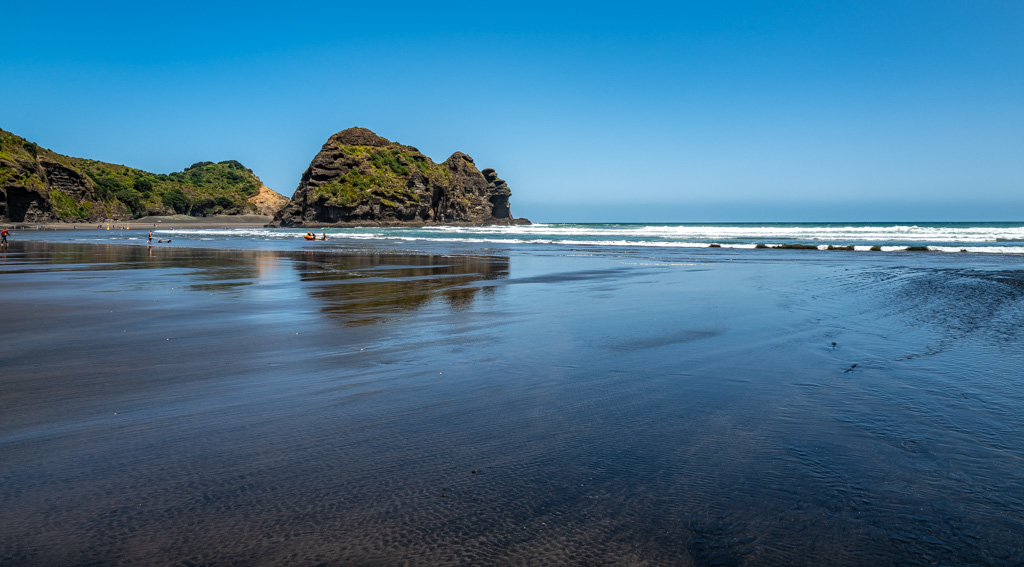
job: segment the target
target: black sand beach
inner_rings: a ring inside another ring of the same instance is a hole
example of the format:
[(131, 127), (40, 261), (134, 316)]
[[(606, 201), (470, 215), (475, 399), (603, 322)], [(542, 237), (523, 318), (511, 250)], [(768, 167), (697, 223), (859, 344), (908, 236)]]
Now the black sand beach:
[(1024, 348), (1024, 273), (1016, 257), (838, 254), (780, 251), (480, 250), (474, 253), (288, 252), (14, 242), (0, 256), (0, 565), (718, 565), (1015, 564), (1024, 554)]

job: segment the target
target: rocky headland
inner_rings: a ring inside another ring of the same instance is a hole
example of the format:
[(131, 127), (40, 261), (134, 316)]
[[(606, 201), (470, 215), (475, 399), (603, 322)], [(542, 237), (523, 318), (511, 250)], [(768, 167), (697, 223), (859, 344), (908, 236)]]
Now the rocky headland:
[(122, 165), (62, 155), (8, 132), (0, 130), (0, 222), (37, 224), (68, 222), (95, 222), (103, 220), (131, 220), (143, 217), (165, 215), (187, 215), (193, 217), (208, 217), (222, 215), (273, 215), (287, 203), (287, 198), (266, 187), (252, 171), (237, 161), (199, 162), (178, 173), (156, 174)]
[(277, 213), (271, 226), (286, 227), (434, 224), (529, 224), (529, 220), (512, 218), (509, 202), (511, 191), (493, 169), (479, 170), (470, 156), (458, 151), (439, 165), (414, 147), (392, 142), (364, 128), (349, 128), (331, 136), (309, 165), (288, 205)]

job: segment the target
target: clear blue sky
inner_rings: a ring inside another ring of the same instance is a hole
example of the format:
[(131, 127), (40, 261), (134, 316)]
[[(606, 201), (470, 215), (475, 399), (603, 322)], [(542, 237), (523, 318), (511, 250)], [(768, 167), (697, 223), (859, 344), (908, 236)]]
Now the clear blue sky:
[(0, 50), (0, 127), (61, 153), (113, 162), (156, 172), (178, 171), (196, 161), (237, 159), (251, 168), (272, 188), (290, 197), (309, 162), (332, 132), (363, 125), (388, 139), (415, 146), (438, 162), (459, 150), (474, 156), (478, 167), (494, 167), (513, 189), (512, 213), (539, 221), (1024, 220), (1024, 2), (1017, 0), (852, 0), (848, 2), (517, 2), (493, 7), (479, 2), (259, 2), (222, 7), (214, 3), (11, 2), (4, 5)]

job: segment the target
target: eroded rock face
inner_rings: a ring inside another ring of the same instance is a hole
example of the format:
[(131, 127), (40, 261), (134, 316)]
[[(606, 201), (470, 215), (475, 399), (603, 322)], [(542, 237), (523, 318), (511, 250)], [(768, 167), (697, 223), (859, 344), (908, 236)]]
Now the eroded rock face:
[(5, 180), (0, 190), (0, 219), (16, 222), (37, 223), (48, 222), (57, 218), (47, 197), (50, 191), (46, 172), (38, 160), (0, 160), (0, 179)]
[(505, 181), (498, 178), (494, 169), (487, 168), (481, 171), (488, 183), (488, 187), (489, 199), (492, 205), (492, 213), (497, 219), (511, 218), (509, 199), (511, 192)]
[(508, 200), (511, 193), (506, 183), (498, 178), (493, 169), (479, 171), (469, 155), (457, 152), (441, 164), (437, 164), (413, 147), (392, 142), (364, 128), (349, 128), (330, 137), (305, 172), (288, 206), (280, 211), (272, 224), (276, 226), (309, 227), (336, 224), (414, 224), (437, 223), (488, 224), (529, 224), (528, 220), (511, 218)]
[(272, 216), (284, 206), (288, 203), (288, 199), (272, 190), (264, 185), (261, 185), (258, 193), (247, 200), (254, 205), (256, 214), (261, 215)]
[(0, 177), (7, 180), (0, 189), (0, 218), (9, 222), (40, 223), (65, 221), (65, 213), (73, 210), (76, 214), (72, 221), (91, 222), (115, 215), (131, 219), (129, 211), (120, 203), (114, 203), (106, 207), (97, 204), (93, 190), (93, 182), (82, 172), (39, 155), (33, 160), (0, 161)]
[(333, 135), (329, 140), (345, 145), (382, 147), (390, 145), (390, 141), (377, 135), (369, 129), (357, 127), (353, 127), (339, 132)]
[(91, 188), (91, 184), (85, 175), (78, 171), (67, 167), (62, 164), (52, 161), (44, 160), (40, 160), (40, 164), (45, 173), (45, 179), (51, 190), (60, 190), (71, 196), (76, 196), (80, 199), (90, 197), (92, 193)]
[(4, 200), (3, 206), (0, 210), (0, 218), (5, 218), (13, 222), (39, 223), (51, 221), (54, 217), (52, 210), (47, 201), (40, 192), (17, 186), (9, 186), (2, 189)]

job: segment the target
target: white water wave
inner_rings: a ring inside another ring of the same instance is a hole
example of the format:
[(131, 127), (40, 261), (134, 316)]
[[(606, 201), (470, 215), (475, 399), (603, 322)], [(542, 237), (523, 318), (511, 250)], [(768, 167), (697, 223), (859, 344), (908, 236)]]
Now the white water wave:
[(875, 241), (913, 242), (925, 241), (946, 242), (1024, 242), (1024, 227), (1018, 226), (997, 227), (985, 226), (929, 226), (907, 225), (864, 226), (850, 225), (841, 226), (815, 225), (782, 226), (764, 225), (561, 225), (535, 224), (529, 225), (476, 227), (456, 226), (425, 227), (405, 229), (379, 229), (383, 231), (407, 230), (448, 236), (469, 234), (510, 237), (517, 236), (534, 239), (540, 237), (599, 237), (677, 240), (699, 240), (766, 239), (834, 242), (844, 240), (852, 242)]
[[(724, 248), (752, 248), (758, 245), (773, 247), (799, 243), (824, 249), (829, 245), (854, 247), (861, 252), (878, 246), (884, 251), (899, 251), (911, 246), (928, 246), (935, 251), (948, 252), (966, 251), (1005, 254), (1024, 254), (1024, 227), (1013, 224), (991, 226), (960, 224), (924, 226), (910, 224), (876, 225), (559, 225), (544, 224), (482, 227), (466, 226), (324, 228), (313, 230), (318, 234), (327, 233), (328, 239), (450, 242), (507, 245), (530, 244), (540, 245), (621, 247), (625, 246), (691, 248), (718, 245)], [(153, 234), (161, 236), (176, 235), (182, 238), (201, 240), (212, 239), (278, 241), (301, 239), (308, 229), (234, 228), (157, 229)]]

